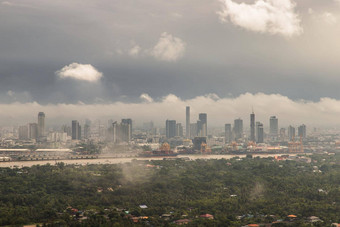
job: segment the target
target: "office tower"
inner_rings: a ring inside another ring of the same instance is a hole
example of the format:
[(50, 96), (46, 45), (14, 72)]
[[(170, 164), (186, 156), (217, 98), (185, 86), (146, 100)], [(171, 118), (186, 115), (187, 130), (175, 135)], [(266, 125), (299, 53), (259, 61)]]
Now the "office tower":
[(234, 130), (235, 140), (237, 140), (243, 137), (243, 120), (239, 118), (240, 119), (235, 119), (234, 122)]
[(118, 136), (119, 130), (119, 126), (117, 122), (118, 121), (116, 121), (112, 123), (112, 139), (113, 143), (117, 143), (119, 141), (118, 138), (119, 134)]
[(176, 136), (176, 121), (174, 120), (166, 120), (166, 137), (168, 138), (172, 138)]
[(19, 138), (19, 140), (27, 140), (29, 138), (28, 127), (29, 126), (25, 125), (23, 126), (19, 126), (18, 134)]
[(206, 137), (207, 135), (207, 114), (205, 113), (200, 113), (199, 116), (199, 120), (197, 122), (197, 135), (202, 137)]
[(123, 125), (123, 127), (127, 127), (128, 125), (129, 129), (128, 130), (124, 130), (125, 132), (125, 136), (127, 137), (124, 137), (123, 141), (128, 142), (132, 140), (132, 119), (122, 119), (121, 121), (121, 125)]
[(45, 116), (44, 112), (39, 112), (38, 115), (38, 138), (43, 137), (45, 134)]
[(289, 126), (288, 129), (288, 136), (290, 141), (295, 140), (295, 128), (291, 126)]
[(231, 142), (232, 140), (232, 133), (231, 124), (225, 124), (225, 142), (226, 144)]
[(186, 132), (186, 138), (190, 138), (191, 137), (190, 130), (191, 129), (190, 124), (190, 108), (188, 105), (186, 108), (186, 130), (185, 128)]
[(285, 139), (286, 135), (286, 129), (285, 128), (281, 128), (280, 131), (280, 139), (283, 140)]
[(190, 126), (190, 138), (193, 138), (197, 136), (197, 131), (198, 131), (197, 127), (197, 123), (191, 123)]
[(263, 143), (264, 141), (264, 135), (263, 124), (259, 122), (256, 122), (256, 129), (257, 141), (255, 142), (259, 143)]
[(251, 115), (250, 113), (250, 141), (256, 142), (255, 141), (255, 115), (253, 111)]
[(72, 123), (72, 140), (80, 140), (81, 136), (81, 128), (78, 121), (77, 120), (73, 120)]
[(278, 133), (278, 118), (275, 117), (277, 116), (271, 116), (270, 119), (270, 133), (269, 133), (271, 137), (277, 137)]
[(298, 133), (299, 139), (300, 137), (304, 139), (305, 137), (306, 139), (306, 125), (302, 124), (304, 125), (299, 126), (298, 129)]
[(86, 123), (84, 126), (84, 137), (85, 139), (89, 139), (90, 138), (91, 130), (90, 125)]
[(183, 127), (181, 123), (177, 123), (176, 126), (176, 136), (183, 137)]
[(29, 138), (32, 139), (37, 139), (38, 135), (38, 124), (36, 123), (29, 123), (29, 132), (28, 132), (29, 134)]

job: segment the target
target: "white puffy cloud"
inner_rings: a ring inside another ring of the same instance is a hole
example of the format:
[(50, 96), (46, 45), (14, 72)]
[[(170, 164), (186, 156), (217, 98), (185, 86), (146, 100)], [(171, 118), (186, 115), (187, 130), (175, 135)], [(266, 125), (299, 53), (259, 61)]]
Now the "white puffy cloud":
[(46, 115), (46, 121), (47, 125), (54, 124), (61, 124), (76, 119), (81, 121), (87, 118), (92, 120), (99, 119), (103, 120), (110, 119), (114, 116), (116, 121), (128, 117), (133, 119), (136, 125), (140, 125), (144, 122), (152, 120), (157, 126), (165, 126), (165, 119), (174, 119), (185, 124), (185, 106), (191, 106), (191, 118), (193, 123), (197, 119), (199, 113), (207, 113), (209, 127), (222, 127), (226, 123), (232, 123), (235, 118), (241, 117), (244, 121), (244, 125), (249, 125), (249, 115), (253, 108), (256, 115), (256, 121), (262, 122), (267, 129), (269, 125), (269, 116), (276, 115), (279, 119), (279, 127), (286, 127), (289, 125), (297, 126), (301, 124), (306, 124), (308, 128), (324, 126), (333, 127), (340, 126), (340, 100), (329, 98), (322, 98), (316, 102), (304, 100), (293, 100), (279, 94), (268, 94), (258, 93), (256, 94), (246, 93), (234, 98), (221, 98), (215, 95), (211, 94), (195, 97), (191, 99), (184, 100), (172, 94), (170, 94), (157, 101), (150, 99), (148, 95), (142, 93), (143, 101), (136, 103), (129, 103), (117, 102), (109, 104), (102, 103), (94, 104), (86, 104), (82, 103), (72, 104), (55, 104), (41, 105), (34, 102), (22, 103), (0, 104), (0, 125), (16, 124), (14, 125), (29, 123), (39, 111), (44, 111)]
[(165, 32), (163, 32), (160, 37), (157, 44), (150, 50), (150, 54), (157, 59), (163, 61), (169, 61), (169, 62), (178, 60), (179, 59), (184, 55), (186, 45), (184, 41), (179, 38)]
[(97, 71), (97, 69), (91, 65), (89, 64), (85, 64), (73, 63), (64, 67), (60, 70), (56, 72), (56, 75), (63, 79), (65, 78), (69, 78), (90, 82), (95, 82), (99, 80), (103, 75), (101, 72)]
[(298, 15), (295, 11), (295, 3), (291, 0), (257, 0), (254, 4), (238, 3), (231, 0), (220, 0), (222, 3), (222, 10), (218, 12), (220, 20), (224, 23), (230, 21), (234, 24), (241, 27), (252, 31), (264, 33), (277, 34), (282, 35), (288, 37), (301, 34), (303, 30), (300, 24), (300, 19)]
[(151, 98), (147, 93), (144, 93), (140, 95), (140, 99), (143, 101), (151, 103), (152, 102), (153, 102), (152, 96)]

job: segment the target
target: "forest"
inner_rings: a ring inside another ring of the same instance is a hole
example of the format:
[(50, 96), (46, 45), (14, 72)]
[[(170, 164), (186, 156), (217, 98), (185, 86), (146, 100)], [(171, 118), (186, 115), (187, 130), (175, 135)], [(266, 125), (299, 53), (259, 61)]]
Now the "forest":
[(167, 160), (139, 161), (135, 160), (129, 163), (121, 164), (79, 165), (67, 165), (60, 163), (48, 165), (18, 168), (0, 168), (0, 225), (12, 225), (19, 226), (29, 224), (40, 226), (173, 226), (184, 223), (188, 226), (245, 226), (249, 224), (257, 224), (265, 226), (329, 226), (340, 221), (340, 154), (315, 154), (310, 156), (311, 162), (295, 160), (277, 160), (273, 158), (248, 158), (185, 160), (178, 158)]

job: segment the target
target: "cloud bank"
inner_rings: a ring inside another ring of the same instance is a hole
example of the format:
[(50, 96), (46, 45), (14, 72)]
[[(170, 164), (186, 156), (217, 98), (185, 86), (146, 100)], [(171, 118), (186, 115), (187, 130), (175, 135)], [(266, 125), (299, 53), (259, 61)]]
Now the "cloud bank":
[(56, 72), (56, 75), (63, 79), (68, 78), (90, 82), (95, 82), (99, 80), (99, 79), (104, 75), (91, 65), (89, 64), (85, 64), (73, 63), (64, 67), (60, 70)]
[(234, 24), (245, 29), (256, 32), (282, 35), (288, 37), (301, 34), (302, 32), (302, 28), (300, 24), (300, 19), (295, 10), (295, 4), (290, 0), (257, 0), (254, 4), (238, 3), (231, 0), (220, 0), (222, 3), (222, 10), (218, 12), (220, 20), (223, 23), (230, 21)]
[(46, 112), (46, 125), (56, 125), (66, 123), (70, 124), (72, 120), (76, 119), (82, 122), (85, 118), (94, 120), (99, 119), (103, 122), (108, 119), (119, 120), (125, 118), (132, 118), (135, 125), (140, 125), (144, 122), (152, 120), (158, 126), (164, 127), (166, 119), (174, 119), (178, 122), (185, 123), (185, 106), (191, 106), (191, 118), (192, 122), (196, 121), (199, 113), (208, 113), (208, 127), (222, 127), (226, 123), (233, 123), (234, 119), (241, 117), (244, 121), (245, 128), (248, 128), (249, 122), (249, 115), (253, 108), (256, 115), (256, 121), (262, 122), (266, 128), (268, 128), (270, 116), (274, 115), (279, 118), (279, 127), (286, 127), (289, 125), (297, 126), (301, 124), (305, 124), (310, 128), (324, 126), (331, 127), (340, 126), (340, 100), (328, 98), (323, 98), (316, 102), (301, 100), (294, 101), (285, 96), (278, 94), (270, 94), (258, 93), (256, 94), (246, 93), (234, 98), (229, 97), (221, 98), (213, 94), (206, 95), (184, 100), (172, 94), (170, 94), (160, 99), (152, 99), (148, 94), (141, 94), (142, 101), (137, 103), (129, 103), (117, 102), (109, 104), (57, 104), (41, 105), (35, 102), (25, 103), (0, 104), (0, 125), (23, 124), (36, 120), (37, 113), (41, 111)]

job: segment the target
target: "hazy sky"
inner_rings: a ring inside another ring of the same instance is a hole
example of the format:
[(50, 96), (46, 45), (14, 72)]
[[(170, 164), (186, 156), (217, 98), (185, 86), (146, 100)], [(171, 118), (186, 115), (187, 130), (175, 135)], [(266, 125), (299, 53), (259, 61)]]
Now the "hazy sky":
[[(14, 119), (32, 114), (36, 111), (45, 111), (47, 115), (66, 119), (89, 115), (93, 117), (117, 117), (148, 118), (161, 122), (168, 118), (177, 118), (183, 122), (185, 105), (195, 105), (195, 112), (206, 112), (215, 118), (209, 121), (217, 125), (229, 122), (240, 115), (248, 118), (252, 105), (264, 122), (271, 115), (277, 115), (284, 123), (340, 124), (340, 91), (340, 0), (140, 0), (75, 0), (71, 1), (61, 0), (52, 1), (38, 0), (0, 0), (0, 102), (2, 107), (0, 114), (2, 125), (10, 116)], [(164, 105), (170, 96), (178, 101), (178, 109), (163, 113)], [(81, 115), (71, 108), (85, 108)], [(139, 117), (139, 110), (151, 107), (155, 108), (151, 111), (143, 110)], [(203, 97), (206, 102), (195, 103)], [(100, 105), (106, 112), (94, 107)], [(6, 111), (14, 107), (12, 114)]]

